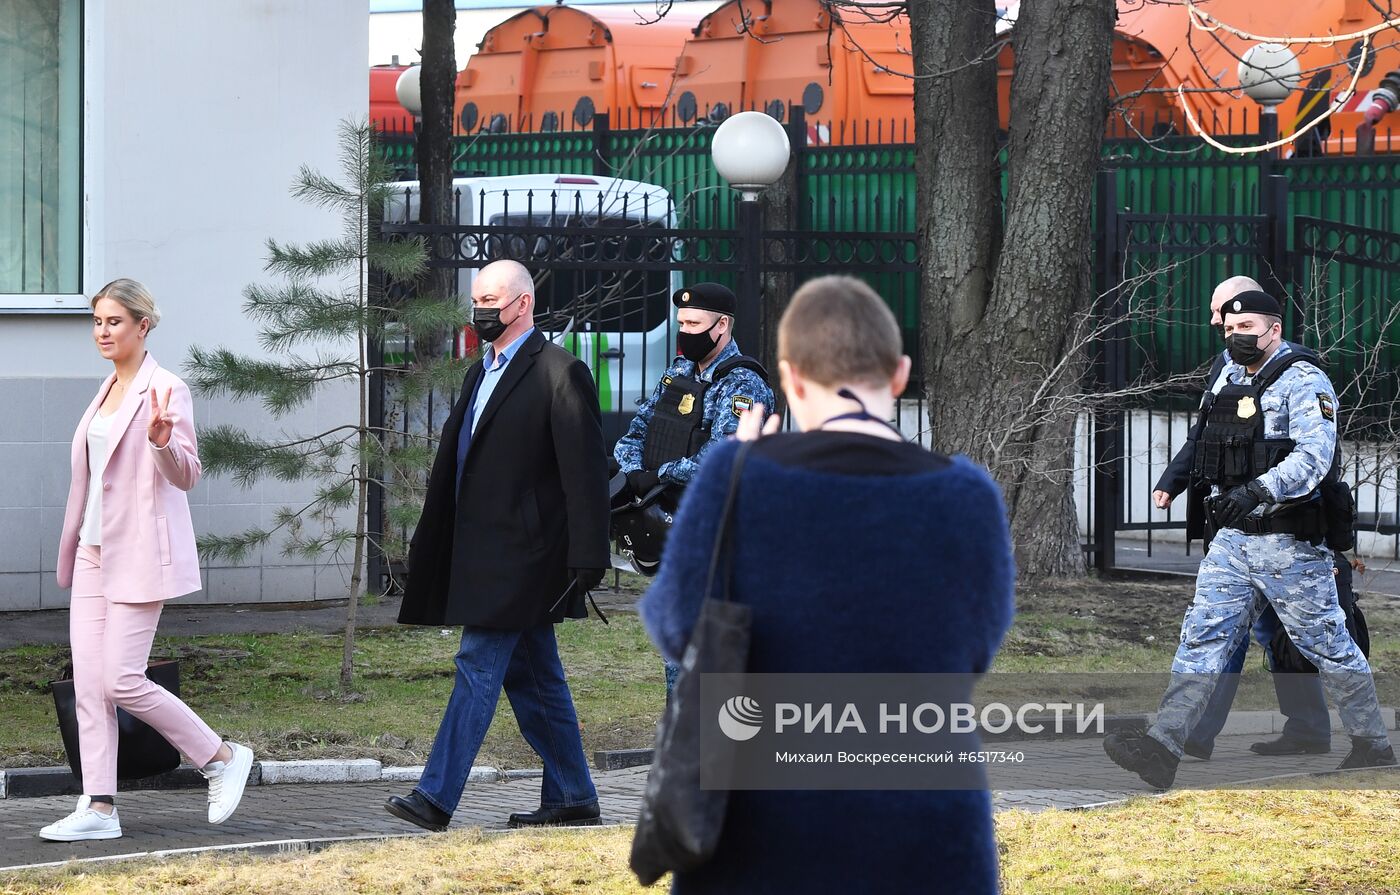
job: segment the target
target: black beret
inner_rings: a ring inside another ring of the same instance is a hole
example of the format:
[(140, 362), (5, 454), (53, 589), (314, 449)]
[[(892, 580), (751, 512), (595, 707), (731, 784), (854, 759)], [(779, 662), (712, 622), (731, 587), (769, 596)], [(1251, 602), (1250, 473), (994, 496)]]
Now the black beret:
[(1282, 312), (1278, 301), (1268, 294), (1261, 291), (1253, 290), (1240, 293), (1236, 297), (1225, 302), (1221, 309), (1222, 319), (1229, 314), (1242, 314), (1255, 313), (1282, 317)]
[(735, 294), (727, 287), (718, 283), (704, 282), (682, 288), (673, 294), (672, 303), (678, 308), (694, 308), (736, 317), (737, 301)]

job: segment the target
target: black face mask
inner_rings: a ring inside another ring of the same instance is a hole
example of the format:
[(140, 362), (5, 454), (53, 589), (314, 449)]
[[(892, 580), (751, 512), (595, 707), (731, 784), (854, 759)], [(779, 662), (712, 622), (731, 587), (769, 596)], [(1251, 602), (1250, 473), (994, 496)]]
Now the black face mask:
[(501, 308), (475, 307), (473, 311), (472, 326), (479, 339), (484, 342), (495, 342), (515, 320), (505, 323), (500, 320)]
[(688, 360), (698, 364), (702, 362), (716, 346), (718, 340), (708, 334), (718, 325), (719, 319), (708, 329), (701, 332), (688, 332), (682, 331), (677, 333), (677, 346), (683, 356)]
[(1264, 349), (1259, 347), (1258, 342), (1260, 338), (1259, 334), (1234, 333), (1227, 337), (1226, 342), (1231, 360), (1243, 366), (1250, 366), (1258, 362), (1265, 354)]

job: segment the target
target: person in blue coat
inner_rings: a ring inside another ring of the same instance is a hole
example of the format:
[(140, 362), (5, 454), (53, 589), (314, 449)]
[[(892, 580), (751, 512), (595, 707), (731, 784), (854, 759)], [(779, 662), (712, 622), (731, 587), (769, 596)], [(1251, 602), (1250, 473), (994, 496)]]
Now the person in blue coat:
[[(1001, 491), (985, 470), (965, 458), (940, 456), (907, 441), (888, 422), (911, 369), (897, 323), (884, 302), (865, 283), (847, 277), (824, 277), (809, 282), (796, 292), (780, 324), (780, 369), (789, 408), (802, 433), (767, 434), (756, 441), (744, 464), (735, 513), (732, 598), (752, 608), (749, 673), (984, 673), (989, 667), (1013, 616), (1014, 566)], [(942, 791), (731, 791), (717, 849), (706, 865), (674, 875), (674, 893), (805, 893), (996, 892), (999, 865), (988, 790)], [(639, 605), (646, 628), (667, 658), (679, 661), (695, 626), (710, 556), (738, 445), (734, 440), (714, 447), (684, 495), (656, 580)], [(756, 438), (760, 416), (753, 412), (741, 426), (739, 438)]]

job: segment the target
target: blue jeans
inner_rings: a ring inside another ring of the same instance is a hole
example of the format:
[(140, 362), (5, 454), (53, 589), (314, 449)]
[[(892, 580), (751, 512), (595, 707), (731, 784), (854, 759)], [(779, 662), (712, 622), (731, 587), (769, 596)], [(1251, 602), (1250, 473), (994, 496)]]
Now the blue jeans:
[(574, 807), (596, 803), (597, 797), (582, 745), (576, 712), (559, 657), (553, 625), (548, 623), (522, 631), (505, 631), (465, 626), (457, 656), (455, 682), (433, 748), (415, 791), (449, 815), (456, 810), (473, 763), (495, 713), (500, 691), (504, 688), (523, 736), (543, 761), (541, 808)]
[[(1286, 716), (1283, 736), (1311, 743), (1328, 743), (1331, 738), (1330, 720), (1319, 675), (1275, 674), (1273, 678), (1280, 710)], [(1195, 751), (1210, 755), (1215, 739), (1223, 728), (1235, 697), (1249, 645), (1249, 638), (1243, 638), (1229, 660), (1203, 715), (1189, 734), (1188, 743)], [(1270, 608), (1265, 608), (1252, 628), (1253, 637), (1266, 651), (1279, 625), (1277, 614)]]

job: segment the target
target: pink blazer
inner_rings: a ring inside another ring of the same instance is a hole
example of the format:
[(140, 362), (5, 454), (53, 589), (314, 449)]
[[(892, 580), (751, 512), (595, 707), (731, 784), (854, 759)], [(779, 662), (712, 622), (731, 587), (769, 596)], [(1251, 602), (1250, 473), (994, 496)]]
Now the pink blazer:
[[(201, 589), (200, 569), (191, 517), (186, 494), (200, 479), (201, 466), (197, 452), (191, 393), (181, 379), (165, 369), (148, 353), (112, 420), (105, 466), (102, 475), (101, 562), (103, 593), (112, 602), (135, 603), (166, 601)], [(115, 372), (105, 380), (80, 422), (74, 436), (71, 453), (72, 474), (57, 562), (57, 580), (61, 588), (70, 588), (89, 479), (87, 428), (115, 381)], [(168, 410), (176, 417), (171, 437), (165, 448), (157, 449), (148, 440), (151, 388), (162, 401), (167, 389), (173, 389)]]

